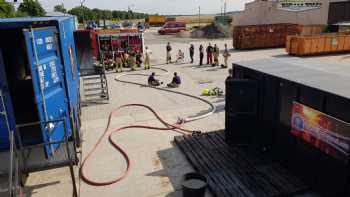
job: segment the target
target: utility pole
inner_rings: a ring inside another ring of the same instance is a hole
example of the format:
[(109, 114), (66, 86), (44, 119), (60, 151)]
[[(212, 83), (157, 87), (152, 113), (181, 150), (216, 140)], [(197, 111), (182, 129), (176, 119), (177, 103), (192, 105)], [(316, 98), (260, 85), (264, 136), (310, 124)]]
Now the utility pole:
[(82, 17), (83, 26), (85, 29), (85, 11), (83, 9), (83, 4), (84, 4), (86, 0), (81, 0), (81, 2), (79, 3), (81, 3)]
[(199, 22), (198, 20), (199, 24), (199, 28), (200, 27), (201, 21), (201, 7), (199, 5)]
[(221, 8), (220, 12), (220, 16), (223, 16), (223, 0), (221, 0), (220, 3)]
[(226, 16), (226, 11), (227, 5), (227, 1), (225, 0), (224, 3), (224, 16)]
[(132, 4), (128, 6), (128, 12), (133, 11), (130, 9), (136, 5)]

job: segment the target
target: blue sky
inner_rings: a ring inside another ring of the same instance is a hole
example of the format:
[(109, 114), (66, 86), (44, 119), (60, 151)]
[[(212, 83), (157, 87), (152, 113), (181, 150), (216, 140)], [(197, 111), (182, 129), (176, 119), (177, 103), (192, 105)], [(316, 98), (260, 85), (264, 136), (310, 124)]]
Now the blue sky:
[[(151, 13), (168, 14), (191, 14), (198, 13), (198, 6), (201, 6), (202, 13), (220, 13), (221, 5), (224, 0), (86, 0), (85, 5), (91, 8), (112, 9), (123, 10), (127, 10), (128, 6), (131, 6), (132, 10), (143, 12)], [(47, 11), (53, 11), (53, 6), (60, 3), (64, 4), (66, 8), (71, 8), (80, 5), (80, 0), (39, 0)], [(249, 2), (253, 0), (227, 0), (227, 11), (243, 10), (245, 2)]]

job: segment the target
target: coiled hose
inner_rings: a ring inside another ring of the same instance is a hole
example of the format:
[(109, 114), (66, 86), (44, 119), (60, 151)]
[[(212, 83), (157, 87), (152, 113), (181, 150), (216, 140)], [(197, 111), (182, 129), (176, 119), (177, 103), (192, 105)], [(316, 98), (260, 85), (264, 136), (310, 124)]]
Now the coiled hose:
[[(119, 182), (127, 176), (132, 165), (131, 161), (125, 150), (118, 145), (113, 139), (113, 134), (120, 132), (123, 130), (133, 128), (139, 128), (155, 130), (168, 131), (174, 131), (183, 134), (192, 134), (197, 132), (182, 128), (182, 125), (188, 122), (197, 120), (202, 119), (209, 116), (215, 112), (216, 108), (212, 103), (204, 99), (188, 94), (168, 89), (157, 87), (152, 87), (148, 86), (151, 88), (182, 95), (196, 99), (200, 100), (210, 105), (211, 108), (206, 114), (188, 118), (182, 119), (175, 124), (171, 124), (162, 119), (158, 113), (153, 109), (149, 106), (142, 104), (131, 104), (123, 105), (115, 109), (109, 114), (107, 126), (103, 133), (94, 146), (82, 162), (79, 173), (80, 173), (80, 176), (84, 182), (90, 185), (97, 186), (105, 186), (113, 184)], [(95, 152), (103, 140), (108, 134), (109, 143), (125, 158), (126, 164), (126, 168), (122, 174), (117, 177), (110, 180), (104, 181), (99, 181), (93, 180), (86, 175), (84, 170), (86, 164)], [(153, 113), (153, 115), (166, 127), (156, 127), (144, 125), (130, 125), (118, 128), (114, 130), (110, 131), (110, 128), (113, 116), (120, 110), (129, 107), (140, 107), (144, 108)], [(128, 75), (139, 75), (146, 76), (143, 74), (124, 74), (116, 77), (116, 81), (124, 83), (139, 85), (145, 85), (140, 83), (139, 83), (120, 80), (121, 77)], [(152, 68), (161, 70), (166, 72), (162, 75), (170, 73), (166, 70), (161, 68)]]

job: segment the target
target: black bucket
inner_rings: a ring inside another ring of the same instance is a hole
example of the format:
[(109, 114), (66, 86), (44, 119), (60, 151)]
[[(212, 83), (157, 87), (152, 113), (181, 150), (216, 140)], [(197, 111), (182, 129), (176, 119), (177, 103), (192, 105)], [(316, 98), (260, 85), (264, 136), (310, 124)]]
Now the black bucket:
[(207, 186), (207, 181), (206, 177), (200, 174), (196, 173), (189, 173), (184, 175), (184, 179), (182, 184), (183, 190), (183, 197), (204, 197), (205, 195), (206, 190)]

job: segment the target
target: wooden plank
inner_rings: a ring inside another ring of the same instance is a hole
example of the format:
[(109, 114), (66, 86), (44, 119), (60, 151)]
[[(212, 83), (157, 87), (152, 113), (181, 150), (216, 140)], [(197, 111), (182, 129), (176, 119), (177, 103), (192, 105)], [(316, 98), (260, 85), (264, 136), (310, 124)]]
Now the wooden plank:
[[(201, 151), (195, 142), (194, 142), (192, 137), (188, 137), (187, 140), (185, 136), (186, 141), (193, 151), (197, 149), (198, 151), (196, 152), (197, 156), (201, 158), (202, 162), (204, 162), (208, 169), (209, 169), (207, 173), (209, 176), (213, 178), (213, 182), (217, 184), (212, 189), (217, 188), (221, 190), (225, 195), (223, 196), (233, 196), (231, 197), (238, 196), (246, 196), (243, 194), (238, 190), (230, 190), (230, 186), (226, 183), (230, 182), (228, 181), (226, 175), (225, 177), (225, 172), (222, 172), (222, 170), (216, 163), (212, 163), (212, 162), (211, 158), (208, 158), (208, 156), (205, 151)], [(232, 186), (234, 186), (235, 185), (231, 185)]]
[(175, 138), (175, 142), (180, 146), (180, 148), (185, 154), (188, 159), (195, 169), (196, 170), (206, 176), (208, 181), (208, 185), (215, 195), (220, 196), (228, 196), (230, 195), (226, 193), (226, 191), (221, 188), (221, 184), (215, 179), (217, 177), (209, 176), (208, 173), (210, 171), (207, 166), (197, 154), (193, 152), (193, 149), (187, 143), (185, 139), (183, 139), (180, 143), (180, 138)]
[(244, 184), (243, 185), (239, 179), (238, 180), (237, 174), (234, 174), (235, 170), (231, 167), (230, 169), (227, 164), (226, 166), (224, 162), (228, 163), (226, 159), (222, 157), (217, 157), (218, 154), (220, 154), (217, 150), (208, 144), (204, 144), (204, 143), (203, 139), (199, 139), (201, 138), (201, 136), (197, 136), (194, 138), (188, 140), (191, 140), (194, 144), (194, 145), (203, 150), (204, 149), (212, 149), (208, 151), (202, 151), (204, 154), (206, 158), (213, 166), (213, 170), (214, 174), (216, 169), (221, 172), (222, 171), (224, 172), (222, 176), (222, 177), (224, 181), (224, 187), (228, 189), (230, 193), (234, 192), (237, 193), (233, 196), (241, 196), (254, 197), (255, 195), (248, 190)]
[[(255, 167), (257, 171), (264, 175), (266, 181), (267, 180), (268, 181), (273, 185), (283, 194), (287, 194), (294, 193), (306, 190), (307, 188), (305, 184), (301, 182), (294, 176), (293, 176), (285, 170), (281, 170), (283, 169), (281, 166), (274, 163), (268, 163), (261, 167), (262, 165), (255, 162)], [(246, 152), (242, 151), (244, 149), (238, 149), (237, 152), (248, 160), (252, 161), (253, 160), (260, 161), (260, 163), (265, 163), (261, 161), (264, 159), (262, 158), (257, 154), (253, 155), (249, 157), (245, 156), (248, 155)], [(220, 140), (216, 143), (224, 143), (224, 139), (223, 135), (218, 135), (218, 139)]]
[[(264, 176), (257, 171), (250, 162), (243, 157), (242, 156), (238, 151), (238, 149), (235, 149), (228, 146), (222, 139), (222, 135), (220, 136), (219, 137), (216, 133), (212, 133), (207, 135), (213, 140), (213, 144), (224, 144), (226, 145), (225, 149), (220, 150), (224, 153), (224, 157), (228, 159), (232, 159), (235, 166), (236, 165), (242, 172), (242, 179), (246, 180), (246, 184), (250, 186), (250, 188), (258, 194), (258, 196), (276, 196), (280, 194), (277, 189), (266, 180)], [(233, 154), (237, 155), (237, 159), (233, 158), (232, 156)]]
[(304, 191), (308, 188), (294, 176), (273, 161), (265, 155), (259, 153), (252, 147), (230, 147), (225, 142), (224, 132), (219, 131), (193, 136), (179, 136), (175, 137), (175, 142), (185, 154), (186, 157), (197, 171), (201, 173), (207, 177), (209, 186), (215, 195), (219, 197), (264, 197), (287, 196), (299, 192)]

